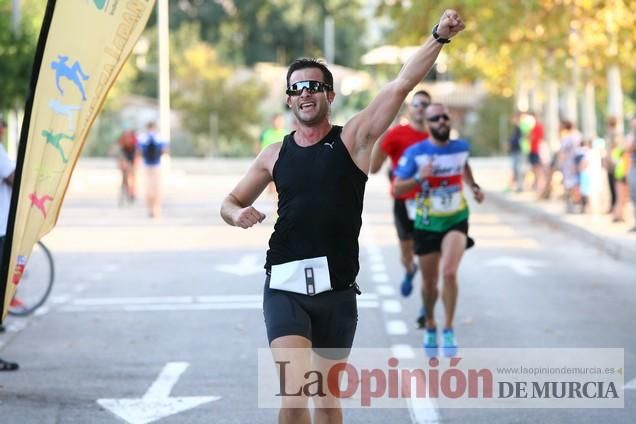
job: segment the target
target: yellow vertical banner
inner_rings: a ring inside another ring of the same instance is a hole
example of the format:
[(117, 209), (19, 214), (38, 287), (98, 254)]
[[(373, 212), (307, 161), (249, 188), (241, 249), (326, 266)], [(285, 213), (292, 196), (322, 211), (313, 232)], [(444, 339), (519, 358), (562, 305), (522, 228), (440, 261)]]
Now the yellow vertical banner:
[(2, 300), (2, 320), (6, 317), (10, 303), (35, 243), (54, 227), (74, 168), (91, 127), (102, 106), (107, 94), (141, 34), (153, 9), (156, 0), (49, 0), (40, 35), (33, 70), (30, 95), (27, 101), (18, 154), (11, 206), (0, 272), (0, 285)]

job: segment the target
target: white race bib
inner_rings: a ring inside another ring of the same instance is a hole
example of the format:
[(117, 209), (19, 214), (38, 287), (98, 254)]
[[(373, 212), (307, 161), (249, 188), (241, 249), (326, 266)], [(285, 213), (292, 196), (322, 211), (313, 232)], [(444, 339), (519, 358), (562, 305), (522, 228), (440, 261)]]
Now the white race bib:
[(277, 265), (272, 265), (270, 274), (269, 287), (272, 289), (282, 290), (312, 296), (327, 291), (332, 290), (330, 279), (327, 257), (321, 257), (299, 260)]
[(415, 220), (416, 215), (417, 205), (416, 199), (405, 199), (405, 201), (404, 202), (408, 218), (412, 221)]
[(449, 187), (439, 187), (432, 189), (431, 196), (431, 212), (436, 213), (441, 213), (446, 214), (454, 212), (460, 209), (461, 205), (462, 195), (460, 188), (457, 186), (453, 186)]

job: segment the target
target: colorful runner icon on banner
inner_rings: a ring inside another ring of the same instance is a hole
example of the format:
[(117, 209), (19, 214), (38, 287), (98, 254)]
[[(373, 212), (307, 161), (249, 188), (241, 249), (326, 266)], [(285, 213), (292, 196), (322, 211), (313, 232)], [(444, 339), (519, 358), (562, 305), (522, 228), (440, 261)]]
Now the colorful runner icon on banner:
[(68, 56), (58, 55), (58, 61), (53, 61), (51, 64), (51, 68), (55, 70), (56, 78), (56, 85), (60, 94), (64, 96), (64, 91), (60, 84), (60, 78), (66, 78), (76, 86), (81, 93), (82, 97), (82, 100), (86, 101), (86, 96), (83, 81), (89, 80), (89, 76), (83, 71), (79, 62), (75, 61), (71, 67), (67, 66)]
[(81, 109), (79, 105), (69, 105), (63, 104), (57, 100), (49, 100), (49, 106), (56, 114), (65, 116), (67, 119), (67, 130), (73, 132), (75, 129), (75, 124), (74, 119), (75, 113)]
[(36, 51), (18, 150), (12, 196), (0, 273), (0, 304), (2, 308), (0, 319), (4, 319), (34, 245), (55, 226), (73, 171), (92, 125), (101, 109), (109, 90), (131, 53), (155, 6), (155, 0), (48, 0)]
[(60, 142), (64, 139), (74, 141), (75, 137), (62, 133), (53, 133), (48, 130), (43, 130), (41, 135), (46, 138), (46, 143), (52, 145), (60, 154), (64, 163), (68, 163), (68, 158), (65, 156), (63, 148)]

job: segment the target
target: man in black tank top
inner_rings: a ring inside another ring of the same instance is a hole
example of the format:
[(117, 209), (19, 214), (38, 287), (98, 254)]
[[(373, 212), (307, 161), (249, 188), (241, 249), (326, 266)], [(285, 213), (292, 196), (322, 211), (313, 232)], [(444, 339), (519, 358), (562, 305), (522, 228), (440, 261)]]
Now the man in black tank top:
[[(356, 294), (359, 290), (355, 280), (359, 269), (358, 246), (364, 190), (369, 170), (373, 145), (392, 122), (406, 96), (424, 77), (434, 63), (443, 45), (465, 27), (456, 11), (446, 10), (432, 31), (432, 35), (406, 63), (396, 78), (385, 86), (371, 103), (342, 127), (332, 125), (329, 120), (329, 110), (335, 96), (332, 74), (323, 63), (312, 59), (298, 59), (291, 64), (287, 73), (287, 103), (296, 117), (297, 129), (261, 152), (242, 179), (224, 200), (221, 209), (221, 216), (230, 225), (247, 228), (263, 221), (265, 215), (251, 206), (271, 181), (275, 183), (279, 198), (278, 217), (270, 241), (265, 264), (266, 276), (263, 305), (268, 338), (277, 369), (285, 383), (285, 393), (295, 393), (307, 382), (304, 377), (309, 370), (317, 371), (325, 379), (332, 364), (345, 362), (352, 345), (357, 322)], [(280, 423), (311, 423), (306, 395), (281, 395)], [(339, 401), (331, 392), (324, 396), (312, 396), (314, 403), (314, 422), (342, 423), (342, 413)], [(301, 270), (302, 279), (295, 277), (297, 268)], [(307, 291), (301, 295), (300, 288)]]

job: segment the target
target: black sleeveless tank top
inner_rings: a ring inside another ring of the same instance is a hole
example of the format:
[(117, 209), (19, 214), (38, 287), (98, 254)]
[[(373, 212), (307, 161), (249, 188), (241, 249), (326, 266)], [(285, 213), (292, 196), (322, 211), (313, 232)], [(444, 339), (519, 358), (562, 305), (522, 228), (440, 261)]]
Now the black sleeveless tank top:
[(285, 136), (279, 155), (273, 169), (273, 176), (278, 194), (278, 218), (270, 239), (265, 267), (302, 259), (325, 256), (328, 260), (332, 289), (344, 289), (354, 283), (359, 269), (359, 251), (358, 238), (361, 226), (361, 217), (365, 185), (368, 178), (353, 161), (340, 136), (343, 127), (333, 126), (329, 133), (316, 144), (308, 147), (299, 147), (294, 140), (294, 132)]

